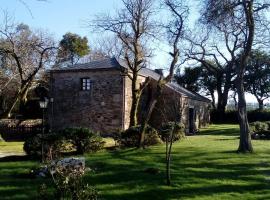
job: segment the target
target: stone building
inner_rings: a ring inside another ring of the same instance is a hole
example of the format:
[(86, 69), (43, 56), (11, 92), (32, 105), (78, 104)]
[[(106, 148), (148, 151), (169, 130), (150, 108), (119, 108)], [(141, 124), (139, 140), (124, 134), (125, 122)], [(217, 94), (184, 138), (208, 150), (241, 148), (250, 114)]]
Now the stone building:
[[(108, 133), (129, 128), (129, 122), (131, 103), (131, 81), (127, 76), (123, 75), (123, 70), (128, 70), (124, 63), (113, 58), (83, 64), (78, 64), (64, 68), (51, 70), (50, 75), (50, 95), (52, 100), (49, 109), (49, 121), (52, 129), (61, 129), (67, 127), (88, 127), (95, 131), (103, 133)], [(209, 114), (210, 102), (207, 98), (203, 97), (198, 94), (191, 92), (172, 82), (167, 85), (161, 99), (156, 107), (150, 122), (151, 126), (158, 127), (163, 122), (177, 119), (185, 124), (187, 133), (191, 133), (200, 127), (209, 123)], [(143, 83), (147, 77), (151, 78), (151, 82), (145, 90), (141, 98), (139, 115), (141, 115), (145, 110), (149, 101), (154, 85), (161, 75), (155, 71), (145, 68), (140, 70), (139, 82)]]

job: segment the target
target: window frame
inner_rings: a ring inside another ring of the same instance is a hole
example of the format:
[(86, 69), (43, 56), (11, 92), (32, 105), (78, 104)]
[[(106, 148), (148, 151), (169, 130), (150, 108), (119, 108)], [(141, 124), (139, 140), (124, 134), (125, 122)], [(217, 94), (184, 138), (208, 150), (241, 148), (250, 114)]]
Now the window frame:
[(92, 82), (90, 78), (88, 77), (83, 77), (80, 79), (81, 81), (80, 87), (81, 91), (90, 91), (92, 87)]

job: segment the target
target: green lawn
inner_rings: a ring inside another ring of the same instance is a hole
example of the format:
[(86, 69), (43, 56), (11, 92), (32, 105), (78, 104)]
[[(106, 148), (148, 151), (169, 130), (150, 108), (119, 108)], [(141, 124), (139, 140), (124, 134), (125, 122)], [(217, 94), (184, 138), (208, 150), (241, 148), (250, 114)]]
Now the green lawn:
[[(196, 136), (191, 136), (180, 142), (175, 143), (173, 147), (172, 174), (172, 186), (165, 186), (164, 161), (164, 151), (165, 149), (163, 145), (157, 146), (144, 150), (130, 149), (115, 151), (101, 152), (87, 156), (87, 165), (94, 169), (94, 173), (87, 174), (87, 178), (88, 182), (96, 186), (99, 191), (101, 199), (113, 199), (117, 200), (124, 199), (134, 200), (141, 199), (198, 199), (202, 200), (217, 199), (235, 199), (239, 200), (256, 199), (270, 199), (270, 141), (253, 141), (254, 148), (256, 152), (253, 154), (240, 154), (234, 153), (238, 145), (238, 129), (236, 125), (212, 125), (211, 127), (204, 129)], [(30, 168), (37, 165), (37, 162), (27, 161), (20, 161), (14, 162), (6, 161), (0, 161), (0, 199), (35, 199), (36, 194), (36, 189), (42, 181), (37, 179), (28, 179), (26, 175)], [(155, 175), (144, 172), (147, 167), (159, 168), (161, 172)]]
[(0, 141), (0, 154), (9, 153), (19, 154), (23, 154), (24, 153), (23, 148), (23, 143), (21, 142), (6, 142)]

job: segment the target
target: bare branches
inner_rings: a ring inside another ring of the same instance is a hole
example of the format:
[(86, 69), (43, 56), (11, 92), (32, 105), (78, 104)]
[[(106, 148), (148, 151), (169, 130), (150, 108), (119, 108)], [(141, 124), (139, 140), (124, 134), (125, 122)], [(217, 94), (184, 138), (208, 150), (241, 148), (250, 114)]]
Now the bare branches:
[[(134, 65), (127, 65), (130, 67), (132, 66), (131, 71), (133, 67), (137, 69), (134, 70), (138, 71), (141, 66), (149, 55), (146, 50), (144, 44), (148, 43), (147, 42), (148, 36), (152, 34), (153, 29), (153, 25), (151, 19), (153, 12), (153, 0), (134, 0), (130, 1), (124, 0), (122, 1), (124, 8), (118, 11), (116, 15), (114, 16), (105, 15), (97, 16), (96, 20), (92, 21), (91, 25), (95, 30), (102, 31), (108, 31), (114, 34), (119, 40), (122, 44), (123, 55), (121, 56), (125, 59), (127, 63), (133, 63)], [(128, 58), (129, 61), (126, 60)]]
[(43, 69), (51, 64), (53, 60), (55, 51), (54, 52), (55, 47), (53, 39), (46, 33), (39, 31), (32, 31), (27, 25), (23, 24), (19, 24), (9, 23), (9, 18), (5, 18), (5, 23), (0, 30), (0, 55), (3, 59), (1, 66), (11, 69), (13, 74), (19, 74), (20, 80), (19, 89), (13, 102), (10, 108), (8, 109), (6, 114), (9, 114), (12, 110), (17, 101), (20, 101), (22, 97), (25, 97), (28, 91), (28, 90), (37, 74)]
[(269, 9), (270, 7), (270, 3), (254, 3), (254, 12), (258, 12), (265, 9)]
[(140, 96), (144, 87), (137, 88), (139, 84), (138, 79), (139, 71), (146, 66), (147, 59), (150, 57), (149, 49), (151, 49), (147, 45), (149, 39), (152, 35), (153, 29), (153, 23), (152, 16), (155, 11), (153, 5), (154, 0), (122, 0), (123, 9), (116, 11), (116, 14), (114, 16), (106, 15), (97, 16), (95, 20), (91, 22), (90, 26), (96, 31), (105, 31), (113, 34), (120, 41), (121, 47), (121, 54), (120, 56), (124, 61), (129, 70), (123, 70), (123, 72), (127, 77), (131, 79), (132, 83), (132, 101), (130, 121), (130, 126), (137, 125), (137, 113)]
[(184, 33), (184, 24), (189, 12), (188, 8), (182, 0), (178, 1), (174, 0), (165, 0), (164, 3), (168, 8), (172, 16), (172, 21), (168, 24), (167, 29), (169, 40), (169, 44), (171, 44), (172, 48), (172, 52), (168, 53), (171, 55), (172, 59), (169, 69), (169, 74), (164, 79), (162, 82), (166, 84), (167, 83), (171, 80), (174, 74), (174, 71), (177, 66), (178, 59), (180, 54), (179, 45), (180, 40), (183, 39)]
[(156, 105), (162, 94), (163, 90), (167, 83), (169, 83), (172, 79), (173, 78), (175, 69), (177, 66), (178, 61), (180, 53), (179, 46), (180, 41), (183, 37), (184, 27), (184, 23), (188, 13), (188, 8), (184, 5), (184, 1), (180, 0), (164, 0), (164, 3), (170, 12), (172, 16), (171, 21), (170, 20), (168, 27), (167, 25), (167, 30), (169, 41), (169, 43), (172, 47), (172, 52), (168, 53), (171, 55), (172, 59), (170, 63), (169, 69), (169, 73), (166, 77), (160, 76), (159, 80), (157, 81), (156, 90), (154, 91), (154, 95), (152, 96), (151, 101), (148, 107), (147, 112), (143, 120), (140, 132), (141, 132), (139, 144), (140, 148), (144, 146), (144, 138), (146, 126), (149, 121), (153, 111)]

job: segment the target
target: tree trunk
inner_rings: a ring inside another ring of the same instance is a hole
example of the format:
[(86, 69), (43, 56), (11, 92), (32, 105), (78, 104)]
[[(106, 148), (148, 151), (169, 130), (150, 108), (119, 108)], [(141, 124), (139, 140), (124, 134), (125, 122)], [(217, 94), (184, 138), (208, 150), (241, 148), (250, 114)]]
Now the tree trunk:
[(139, 147), (144, 147), (144, 142), (146, 127), (151, 117), (153, 111), (157, 103), (159, 98), (161, 97), (163, 88), (165, 84), (166, 83), (160, 83), (162, 82), (158, 81), (156, 91), (155, 90), (153, 95), (152, 95), (150, 103), (145, 116), (142, 121), (140, 133), (140, 136)]
[(253, 152), (253, 148), (251, 142), (251, 136), (249, 132), (249, 126), (247, 117), (246, 104), (244, 88), (244, 85), (243, 76), (239, 75), (241, 76), (238, 75), (237, 81), (238, 80), (237, 86), (238, 98), (238, 114), (240, 130), (240, 139), (239, 143), (238, 152), (242, 152), (244, 153), (249, 152)]
[(259, 106), (259, 111), (263, 111), (264, 109), (264, 101), (260, 99), (257, 99)]
[(149, 108), (146, 114), (146, 117), (142, 120), (141, 129), (140, 139), (139, 144), (139, 148), (142, 147), (144, 147), (144, 142), (146, 127), (151, 117), (153, 111), (157, 102), (157, 98), (156, 98), (152, 100), (150, 104)]
[(139, 104), (140, 96), (139, 92), (137, 88), (137, 74), (133, 73), (132, 84), (132, 101), (130, 113), (130, 122), (129, 127), (136, 126), (138, 123), (137, 115), (138, 109)]
[(233, 95), (234, 105), (236, 111), (238, 108), (238, 103), (236, 97), (237, 92), (235, 91)]
[(17, 103), (21, 98), (21, 89), (17, 94), (14, 101), (13, 102), (1, 116), (1, 118), (9, 118)]
[(27, 83), (23, 84), (23, 87), (22, 85), (19, 91), (18, 91), (13, 102), (1, 116), (1, 118), (6, 118), (10, 117), (10, 116), (16, 105), (23, 97), (24, 95), (25, 97), (25, 92), (26, 94), (30, 86), (30, 82)]
[(138, 94), (136, 93), (132, 95), (132, 102), (130, 114), (130, 123), (129, 127), (134, 126), (136, 126), (138, 123), (137, 114), (138, 110), (139, 102)]
[(217, 120), (218, 122), (222, 122), (224, 118), (226, 107), (227, 102), (224, 101), (224, 95), (222, 91), (222, 89), (221, 78), (217, 78), (217, 105), (216, 110), (218, 114), (217, 116), (218, 116)]
[(170, 170), (171, 160), (171, 155), (173, 140), (175, 129), (176, 123), (175, 123), (172, 131), (171, 132), (169, 139), (170, 139), (169, 141), (169, 145), (166, 158), (167, 158), (166, 167), (166, 172), (167, 184), (168, 186), (171, 185), (171, 174)]
[(238, 84), (237, 82), (238, 102), (238, 111), (240, 130), (240, 138), (238, 152), (253, 152), (253, 148), (251, 142), (251, 137), (249, 131), (249, 126), (247, 116), (246, 105), (244, 87), (244, 75), (246, 70), (246, 66), (249, 56), (251, 52), (254, 38), (255, 30), (255, 23), (253, 14), (253, 1), (244, 1), (243, 0), (242, 5), (244, 9), (247, 26), (247, 29), (248, 33), (246, 37), (245, 48), (244, 46), (244, 51), (241, 57), (240, 64), (238, 68), (237, 74), (237, 78)]
[(219, 122), (223, 122), (226, 110), (226, 109), (228, 98), (229, 91), (231, 83), (230, 78), (230, 74), (226, 74), (226, 81), (224, 86), (222, 86), (222, 75), (221, 77), (217, 77), (217, 92), (218, 98), (217, 107), (216, 109), (218, 113), (219, 118), (218, 119)]
[(171, 156), (169, 152), (168, 151), (166, 166), (166, 178), (168, 187), (170, 184), (171, 186), (171, 178), (170, 169), (170, 165), (171, 157), (170, 159)]
[(210, 92), (212, 93), (210, 94), (212, 99), (212, 105), (213, 109), (216, 109), (216, 103), (215, 99), (214, 92)]

